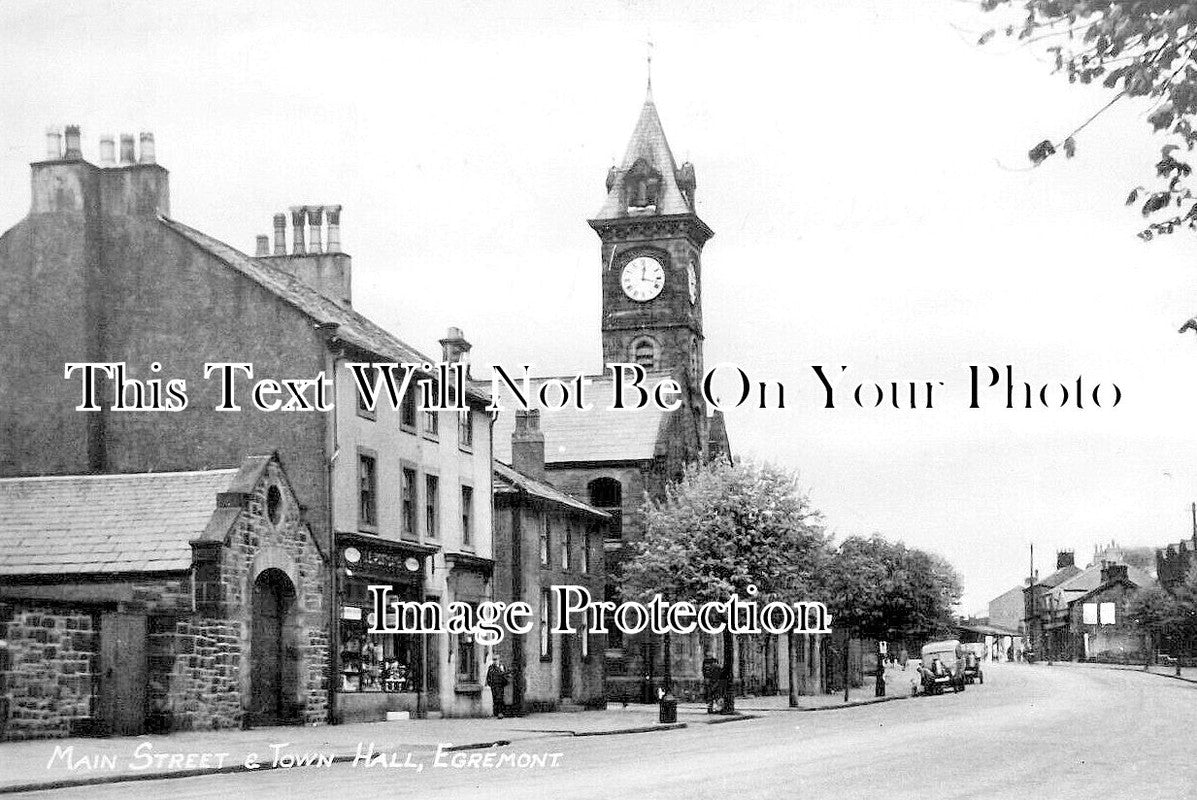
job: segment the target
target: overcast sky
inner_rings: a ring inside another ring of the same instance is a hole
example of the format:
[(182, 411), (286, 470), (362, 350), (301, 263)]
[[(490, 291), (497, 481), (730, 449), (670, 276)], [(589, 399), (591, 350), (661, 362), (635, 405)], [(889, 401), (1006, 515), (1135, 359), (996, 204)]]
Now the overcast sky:
[[(707, 364), (734, 361), (756, 378), (786, 382), (791, 409), (733, 413), (728, 426), (734, 451), (793, 466), (836, 535), (880, 532), (946, 555), (963, 574), (969, 612), (1025, 578), (1032, 541), (1041, 571), (1051, 571), (1056, 548), (1074, 548), (1084, 564), (1098, 542), (1161, 546), (1190, 534), (1189, 504), (1197, 495), (1197, 449), (1193, 421), (1197, 337), (1175, 331), (1197, 308), (1197, 239), (1190, 235), (1145, 246), (1134, 237), (1141, 221), (1121, 200), (1149, 175), (1162, 142), (1150, 136), (1141, 105), (1115, 109), (1078, 137), (1078, 158), (1027, 169), (1026, 150), (1043, 138), (1059, 139), (1106, 101), (1100, 89), (1071, 86), (1034, 54), (1003, 42), (974, 46), (991, 21), (958, 0), (716, 3), (243, 3), (30, 3), (0, 2), (0, 228), (16, 223), (28, 208), (28, 162), (42, 158), (46, 125), (81, 124), (85, 155), (95, 160), (100, 133), (154, 131), (160, 162), (171, 171), (173, 216), (249, 252), (277, 210), (304, 203), (343, 204), (343, 247), (354, 256), (355, 307), (430, 354), (447, 325), (459, 325), (474, 344), (474, 364), (533, 362), (543, 374), (595, 371), (600, 361), (599, 240), (585, 223), (602, 205), (606, 169), (622, 154), (644, 97), (646, 39), (653, 40), (653, 93), (675, 157), (696, 164), (700, 215), (716, 232), (703, 261)], [(1004, 411), (1000, 392), (982, 396), (989, 408), (968, 411), (967, 365), (1013, 365), (1018, 380), (1117, 383), (1125, 397), (1117, 409)], [(849, 366), (849, 381), (944, 380), (948, 385), (934, 410), (821, 410), (810, 365)]]

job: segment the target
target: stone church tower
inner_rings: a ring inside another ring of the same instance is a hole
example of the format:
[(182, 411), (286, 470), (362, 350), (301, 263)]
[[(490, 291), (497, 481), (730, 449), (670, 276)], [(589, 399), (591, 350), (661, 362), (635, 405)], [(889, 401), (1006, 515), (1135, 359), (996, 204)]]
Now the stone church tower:
[(693, 385), (703, 373), (702, 292), (702, 248), (714, 232), (696, 215), (694, 166), (687, 162), (678, 167), (670, 150), (651, 93), (651, 85), (622, 162), (608, 171), (606, 200), (596, 217), (588, 222), (602, 241), (602, 342), (604, 362), (637, 362), (651, 371), (674, 373), (684, 369)]

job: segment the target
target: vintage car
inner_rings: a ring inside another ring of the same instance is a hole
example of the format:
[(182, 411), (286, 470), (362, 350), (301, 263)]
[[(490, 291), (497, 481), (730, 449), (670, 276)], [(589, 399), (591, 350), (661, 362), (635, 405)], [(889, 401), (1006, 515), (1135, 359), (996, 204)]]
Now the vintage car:
[(971, 643), (962, 645), (963, 657), (961, 664), (961, 670), (964, 683), (984, 683), (984, 678), (981, 663), (987, 651), (986, 645), (982, 643)]
[(957, 692), (964, 691), (964, 682), (962, 669), (963, 651), (958, 639), (926, 644), (922, 649), (918, 684), (914, 692), (924, 694), (941, 694), (947, 689)]

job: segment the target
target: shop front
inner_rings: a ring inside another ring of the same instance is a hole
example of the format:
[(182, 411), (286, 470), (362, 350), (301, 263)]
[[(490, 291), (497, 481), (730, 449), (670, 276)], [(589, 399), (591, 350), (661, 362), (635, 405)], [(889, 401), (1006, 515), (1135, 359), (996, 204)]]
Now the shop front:
[(406, 712), (415, 718), (440, 707), (435, 647), (430, 648), (426, 633), (369, 633), (375, 622), (374, 601), (369, 586), (387, 586), (392, 600), (419, 602), (441, 600), (425, 593), (436, 547), (414, 543), (380, 539), (361, 534), (339, 533), (337, 539), (338, 560), (334, 672), (336, 684), (335, 719), (341, 723), (386, 720), (388, 712)]

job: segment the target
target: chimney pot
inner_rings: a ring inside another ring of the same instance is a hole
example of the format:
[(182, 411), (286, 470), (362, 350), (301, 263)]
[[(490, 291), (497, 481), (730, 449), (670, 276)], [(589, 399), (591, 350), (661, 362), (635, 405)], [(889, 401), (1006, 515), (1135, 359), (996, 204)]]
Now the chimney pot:
[(106, 167), (116, 166), (115, 149), (115, 140), (113, 135), (109, 134), (105, 134), (100, 137), (100, 165)]
[(305, 229), (306, 212), (305, 208), (301, 206), (295, 206), (290, 208), (292, 224), (293, 243), (292, 252), (296, 255), (306, 255), (305, 234), (304, 227)]
[(270, 248), (269, 237), (266, 235), (258, 235), (256, 238), (256, 256), (268, 256), (270, 252)]
[(274, 247), (273, 254), (277, 256), (286, 255), (286, 215), (283, 213), (278, 213), (273, 216), (274, 239)]
[(321, 231), (323, 216), (323, 207), (319, 206), (307, 206), (306, 212), (309, 228), (309, 243), (308, 252), (315, 254), (322, 252)]
[(121, 134), (120, 139), (120, 165), (127, 165), (135, 163), (134, 138), (132, 134)]
[(70, 160), (82, 159), (81, 144), (81, 135), (79, 125), (68, 125), (65, 130), (65, 149), (64, 158)]
[(62, 132), (55, 128), (47, 128), (46, 135), (47, 156), (48, 160), (60, 160), (62, 157)]
[(152, 132), (140, 132), (140, 142), (139, 163), (150, 164), (156, 163), (156, 158), (154, 136)]
[(334, 206), (326, 206), (324, 209), (328, 227), (326, 251), (330, 253), (336, 253), (341, 251), (340, 234), (340, 215), (342, 206), (336, 205)]

